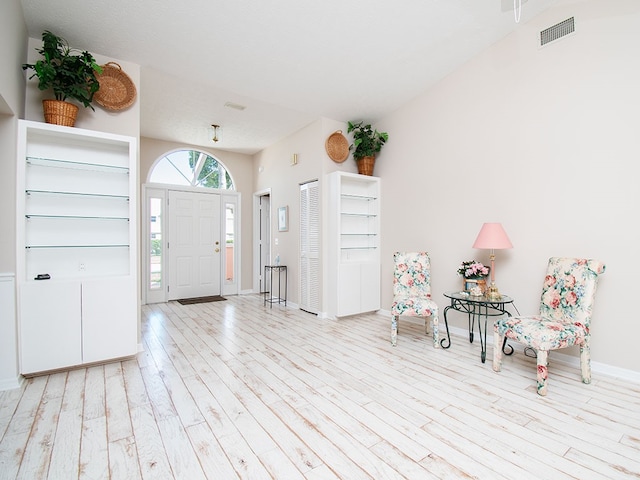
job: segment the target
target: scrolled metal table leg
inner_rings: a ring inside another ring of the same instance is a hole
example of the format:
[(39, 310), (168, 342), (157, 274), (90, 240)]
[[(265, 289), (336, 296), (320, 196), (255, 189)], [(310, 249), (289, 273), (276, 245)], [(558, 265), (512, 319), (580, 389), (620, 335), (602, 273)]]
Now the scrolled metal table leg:
[[(443, 349), (448, 349), (451, 345), (450, 333), (449, 332), (447, 317), (447, 311), (452, 307), (450, 306), (445, 307), (445, 308), (443, 312), (443, 316), (445, 324), (446, 331), (447, 337), (440, 340), (440, 344)], [(447, 341), (447, 345), (444, 344), (445, 341)]]

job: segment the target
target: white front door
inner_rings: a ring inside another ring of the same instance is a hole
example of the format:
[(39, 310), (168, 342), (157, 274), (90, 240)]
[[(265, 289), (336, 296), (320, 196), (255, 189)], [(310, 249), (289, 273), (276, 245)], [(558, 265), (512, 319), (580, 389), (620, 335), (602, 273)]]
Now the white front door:
[(169, 283), (168, 300), (216, 295), (221, 294), (221, 280), (220, 259), (221, 253), (220, 222), (220, 195), (177, 191), (169, 191), (169, 220), (168, 265)]

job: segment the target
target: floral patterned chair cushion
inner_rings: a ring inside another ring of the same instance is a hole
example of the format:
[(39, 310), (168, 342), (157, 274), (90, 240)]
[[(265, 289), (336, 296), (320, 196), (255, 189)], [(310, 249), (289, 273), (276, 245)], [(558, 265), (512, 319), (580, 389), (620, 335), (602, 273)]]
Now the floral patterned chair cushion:
[(582, 379), (584, 383), (590, 383), (591, 376), (590, 367), (590, 334), (589, 329), (598, 276), (605, 271), (605, 265), (597, 260), (553, 257), (549, 260), (546, 277), (543, 285), (539, 315), (510, 317), (498, 319), (494, 324), (494, 350), (493, 369), (500, 372), (502, 357), (502, 349), (495, 346), (502, 346), (505, 338), (513, 340), (537, 351), (537, 390), (540, 395), (546, 395), (547, 389), (546, 381), (548, 374), (548, 351), (576, 345), (580, 345)]
[[(434, 346), (438, 348), (438, 306), (431, 298), (430, 271), (430, 259), (427, 252), (395, 252), (394, 257), (393, 302), (391, 307), (392, 325), (391, 343), (395, 347), (397, 339), (398, 321), (398, 316), (431, 317), (433, 325), (433, 336)], [(425, 320), (425, 332), (428, 333), (428, 325)]]

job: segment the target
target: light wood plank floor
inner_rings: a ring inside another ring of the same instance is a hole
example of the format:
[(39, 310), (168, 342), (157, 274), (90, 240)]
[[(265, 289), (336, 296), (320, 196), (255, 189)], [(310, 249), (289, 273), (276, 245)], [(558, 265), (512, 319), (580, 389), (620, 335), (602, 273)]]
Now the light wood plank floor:
[(608, 479), (640, 478), (640, 385), (595, 375), (591, 385), (582, 385), (578, 370), (550, 362), (549, 395), (545, 399), (535, 394), (535, 361), (520, 354), (505, 358), (501, 374), (480, 362), (478, 342), (455, 336), (450, 350), (434, 349), (422, 326), (401, 321), (397, 348), (390, 347), (390, 320), (383, 315), (369, 314), (333, 321), (281, 306), (263, 308), (261, 296), (251, 295), (214, 303), (182, 306), (174, 302), (143, 307), (142, 339), (145, 351), (134, 359), (28, 379), (21, 389), (0, 392), (0, 479), (53, 479), (328, 479)]

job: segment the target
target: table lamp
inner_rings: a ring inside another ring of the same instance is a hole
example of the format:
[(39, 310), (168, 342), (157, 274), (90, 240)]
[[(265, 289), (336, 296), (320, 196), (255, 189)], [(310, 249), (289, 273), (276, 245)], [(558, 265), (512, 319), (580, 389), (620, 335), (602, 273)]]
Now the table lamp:
[(484, 223), (473, 245), (473, 248), (482, 249), (490, 249), (491, 273), (491, 281), (489, 289), (486, 295), (489, 299), (500, 299), (501, 295), (495, 283), (495, 250), (513, 248), (513, 246), (505, 231), (500, 223)]

